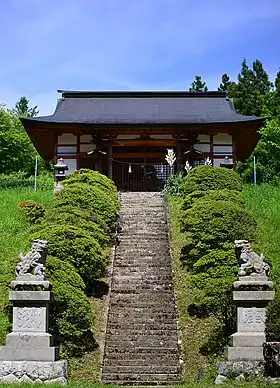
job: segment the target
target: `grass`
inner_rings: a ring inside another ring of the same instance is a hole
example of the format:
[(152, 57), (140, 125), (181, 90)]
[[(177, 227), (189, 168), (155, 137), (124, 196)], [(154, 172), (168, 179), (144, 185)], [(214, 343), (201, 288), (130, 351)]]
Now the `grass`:
[(216, 319), (212, 317), (208, 318), (200, 319), (196, 317), (191, 317), (188, 313), (188, 306), (194, 302), (195, 298), (194, 291), (188, 288), (189, 274), (187, 270), (181, 265), (180, 258), (180, 253), (184, 243), (184, 236), (180, 231), (180, 227), (179, 223), (181, 203), (179, 197), (173, 197), (169, 196), (169, 201), (171, 236), (171, 245), (173, 260), (174, 284), (178, 301), (179, 319), (184, 364), (183, 381), (196, 382), (198, 377), (199, 369), (202, 368), (205, 373), (205, 377), (207, 381), (211, 380), (216, 377), (215, 359), (210, 361), (207, 357), (202, 355), (200, 349), (206, 341), (211, 330), (215, 327)]
[(4, 344), (6, 335), (10, 325), (8, 321), (7, 315), (4, 310), (4, 306), (6, 306), (8, 297), (8, 286), (13, 277), (14, 270), (20, 252), (26, 252), (29, 247), (29, 226), (17, 206), (20, 202), (31, 199), (41, 203), (43, 205), (47, 205), (51, 200), (53, 196), (52, 190), (34, 192), (34, 190), (26, 188), (19, 188), (15, 189), (0, 189), (1, 206), (0, 207), (0, 293), (0, 343)]
[(258, 225), (258, 232), (257, 239), (259, 248), (264, 254), (271, 264), (272, 266), (272, 277), (276, 284), (280, 285), (280, 187), (266, 184), (261, 186), (247, 185), (244, 188), (244, 192), (245, 204), (248, 211), (250, 211), (256, 220)]

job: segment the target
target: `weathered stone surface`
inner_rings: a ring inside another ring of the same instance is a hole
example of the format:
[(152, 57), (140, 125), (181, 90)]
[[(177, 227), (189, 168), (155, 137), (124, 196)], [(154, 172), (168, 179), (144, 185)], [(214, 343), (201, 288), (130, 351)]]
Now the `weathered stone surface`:
[(13, 332), (9, 334), (8, 334), (6, 338), (6, 346), (10, 348), (26, 348), (30, 347), (41, 348), (53, 346), (53, 340), (51, 335), (47, 333), (38, 333), (30, 332), (26, 333), (18, 332)]
[(226, 347), (225, 352), (226, 356), (229, 361), (259, 361), (263, 360), (263, 348), (261, 347)]
[(67, 363), (63, 360), (59, 360), (61, 361), (49, 362), (8, 361), (0, 361), (0, 382), (29, 382), (27, 383), (35, 382), (49, 382), (67, 384)]
[(264, 352), (265, 366), (266, 374), (272, 377), (280, 377), (280, 342), (268, 342), (264, 344), (263, 348)]
[(21, 361), (55, 361), (59, 359), (59, 351), (58, 347), (30, 348), (10, 348), (6, 346), (2, 346), (4, 347), (0, 347), (0, 360)]
[(242, 347), (242, 346), (247, 347), (262, 347), (265, 341), (265, 333), (251, 332), (246, 332), (244, 333), (236, 333), (231, 336), (231, 346)]
[(218, 375), (215, 380), (215, 384), (217, 385), (225, 383), (228, 379), (226, 379), (228, 378), (222, 375)]
[(238, 375), (243, 374), (247, 375), (263, 373), (264, 371), (264, 362), (262, 361), (224, 361), (222, 362), (218, 362), (216, 365), (218, 369), (218, 373), (221, 375), (226, 376), (230, 373)]
[(26, 333), (31, 332), (44, 333), (47, 331), (48, 321), (48, 310), (47, 306), (22, 306), (18, 307), (14, 306), (13, 309), (13, 332), (22, 332)]
[(264, 333), (265, 329), (266, 308), (264, 307), (238, 307), (237, 310), (237, 331), (242, 333), (249, 332), (257, 332)]
[(120, 218), (121, 227), (118, 236), (119, 243), (115, 252), (112, 288), (110, 295), (110, 308), (107, 325), (106, 342), (103, 359), (102, 376), (103, 383), (122, 384), (133, 385), (138, 384), (145, 385), (164, 384), (173, 386), (180, 381), (180, 362), (179, 357), (180, 347), (178, 342), (177, 317), (172, 281), (171, 260), (164, 200), (160, 193), (121, 193), (120, 198), (121, 203)]

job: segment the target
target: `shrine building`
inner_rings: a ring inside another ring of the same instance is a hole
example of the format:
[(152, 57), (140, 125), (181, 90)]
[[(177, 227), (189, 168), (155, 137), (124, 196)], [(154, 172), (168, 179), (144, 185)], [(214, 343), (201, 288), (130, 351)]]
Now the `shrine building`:
[[(164, 91), (76, 91), (57, 90), (61, 94), (54, 113), (48, 116), (21, 118), (22, 123), (37, 150), (45, 160), (50, 161), (63, 158), (69, 169), (68, 172), (82, 168), (97, 170), (114, 180), (119, 189), (136, 191), (161, 189), (171, 172), (183, 170), (187, 160), (192, 166), (204, 163), (206, 158), (210, 158), (213, 166), (218, 167), (227, 163), (234, 168), (238, 160), (243, 161), (249, 156), (259, 140), (259, 129), (263, 124), (263, 118), (236, 114), (232, 100), (228, 98), (225, 92), (216, 91), (202, 92)], [(174, 168), (170, 168), (164, 158), (169, 148), (174, 150), (176, 157)]]

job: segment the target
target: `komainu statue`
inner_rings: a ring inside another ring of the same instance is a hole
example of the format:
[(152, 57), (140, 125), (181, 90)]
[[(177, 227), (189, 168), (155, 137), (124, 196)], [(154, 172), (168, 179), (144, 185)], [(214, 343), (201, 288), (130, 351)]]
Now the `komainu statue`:
[(19, 255), (20, 261), (16, 266), (15, 273), (16, 277), (25, 276), (36, 276), (45, 277), (45, 264), (47, 256), (48, 242), (43, 240), (35, 239), (32, 244), (31, 250), (25, 256), (22, 254)]
[(236, 250), (240, 254), (239, 259), (239, 269), (238, 276), (268, 276), (270, 271), (270, 267), (264, 260), (265, 258), (263, 254), (259, 255), (251, 249), (251, 244), (246, 240), (235, 240), (234, 243)]

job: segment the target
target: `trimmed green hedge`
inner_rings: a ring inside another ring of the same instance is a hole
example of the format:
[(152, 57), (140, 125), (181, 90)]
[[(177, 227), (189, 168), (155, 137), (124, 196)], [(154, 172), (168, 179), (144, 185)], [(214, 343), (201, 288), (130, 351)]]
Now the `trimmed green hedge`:
[(92, 294), (96, 281), (105, 275), (108, 252), (104, 249), (110, 244), (114, 229), (119, 207), (117, 191), (112, 181), (99, 173), (85, 170), (80, 170), (69, 175), (63, 184), (63, 189), (56, 194), (52, 204), (46, 211), (40, 227), (32, 234), (31, 239), (39, 238), (48, 240), (50, 256), (47, 261), (47, 274), (53, 285), (55, 302), (51, 308), (51, 331), (62, 344), (63, 353), (79, 355), (94, 348), (96, 344), (93, 333), (91, 329), (94, 316), (89, 298)]
[(224, 168), (214, 168), (210, 166), (198, 166), (190, 171), (184, 178), (181, 184), (180, 189), (182, 200), (181, 229), (184, 234), (185, 242), (181, 252), (181, 260), (190, 272), (188, 287), (194, 291), (195, 301), (189, 308), (189, 313), (202, 317), (213, 315), (219, 319), (220, 326), (210, 333), (209, 340), (204, 349), (210, 355), (221, 351), (227, 343), (228, 337), (233, 332), (235, 323), (235, 309), (232, 303), (232, 284), (236, 278), (238, 270), (238, 262), (235, 252), (234, 239), (247, 239), (254, 242), (256, 233), (256, 223), (249, 213), (245, 210), (242, 192), (241, 180), (235, 172)]
[(240, 206), (244, 206), (244, 199), (242, 193), (238, 191), (226, 189), (222, 189), (220, 190), (199, 191), (195, 191), (185, 196), (183, 203), (182, 208), (186, 210), (192, 207), (196, 203), (203, 202), (203, 203), (207, 202), (224, 201), (230, 201), (235, 203)]
[(220, 190), (226, 189), (238, 191), (242, 191), (242, 184), (241, 179), (238, 174), (231, 170), (224, 168), (214, 168), (211, 166), (203, 165), (205, 166), (198, 166), (190, 171), (185, 177), (182, 182), (180, 187), (180, 191), (185, 195), (189, 194), (195, 191), (199, 191)]
[(91, 283), (104, 275), (106, 267), (106, 262), (104, 253), (97, 240), (87, 231), (81, 228), (69, 225), (57, 224), (50, 224), (32, 235), (32, 240), (40, 238), (49, 241), (49, 254), (62, 260), (70, 262), (75, 268), (86, 284)]
[(57, 193), (53, 208), (59, 209), (62, 206), (72, 206), (80, 209), (89, 211), (92, 215), (92, 219), (103, 227), (106, 225), (111, 231), (114, 227), (119, 208), (118, 200), (116, 196), (108, 193), (97, 186), (91, 186), (85, 183), (73, 183)]

